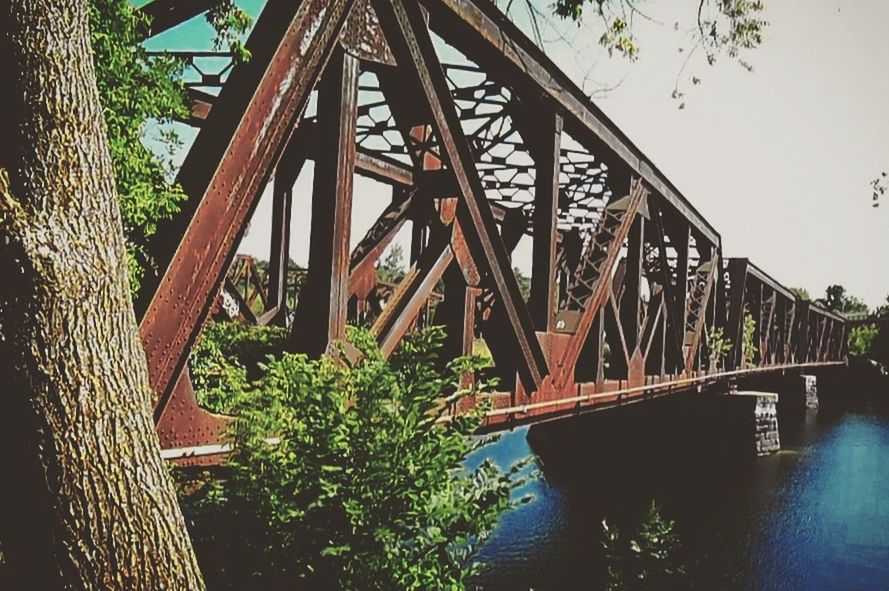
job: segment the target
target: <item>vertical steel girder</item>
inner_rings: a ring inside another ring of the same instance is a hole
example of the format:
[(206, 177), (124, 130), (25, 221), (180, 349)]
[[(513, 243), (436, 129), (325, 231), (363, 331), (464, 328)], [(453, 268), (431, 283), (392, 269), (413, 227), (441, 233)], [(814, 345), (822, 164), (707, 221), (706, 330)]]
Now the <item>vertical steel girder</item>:
[(350, 235), (353, 183), (356, 155), (356, 134), (359, 60), (338, 48), (332, 57), (319, 87), (318, 108), (319, 129), (318, 148), (313, 187), (309, 268), (303, 297), (299, 300), (295, 321), (287, 349), (316, 357), (330, 351), (331, 344), (345, 340), (349, 293)]
[(260, 324), (274, 323), (280, 326), (287, 326), (287, 299), (290, 241), (290, 230), (293, 196), (293, 186), (306, 160), (305, 145), (299, 129), (291, 139), (276, 169), (274, 180), (272, 212), (272, 219), (268, 284), (269, 301), (264, 315), (259, 320)]
[(626, 343), (628, 354), (632, 357), (639, 344), (641, 313), (641, 305), (640, 292), (642, 281), (645, 234), (646, 230), (645, 218), (641, 216), (636, 216), (630, 228), (627, 247), (627, 263), (620, 300), (620, 322)]
[(530, 297), (529, 304), (534, 324), (538, 331), (552, 331), (554, 327), (556, 304), (556, 270), (557, 222), (559, 206), (559, 184), (562, 119), (557, 113), (547, 113), (544, 119), (544, 123), (537, 134), (527, 134), (535, 147), (532, 151), (536, 167), (534, 200), (532, 269)]

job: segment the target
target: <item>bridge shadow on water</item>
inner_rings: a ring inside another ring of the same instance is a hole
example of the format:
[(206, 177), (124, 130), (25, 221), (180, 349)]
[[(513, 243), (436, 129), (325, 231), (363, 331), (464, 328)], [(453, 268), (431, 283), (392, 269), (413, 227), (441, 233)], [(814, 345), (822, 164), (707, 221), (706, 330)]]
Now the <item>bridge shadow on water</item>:
[(660, 504), (662, 516), (675, 521), (681, 544), (679, 555), (689, 574), (681, 589), (818, 590), (889, 589), (889, 404), (889, 386), (845, 371), (820, 378), (821, 409), (808, 411), (801, 405), (778, 405), (782, 452), (758, 459), (738, 443), (738, 425), (712, 404), (712, 395), (695, 393), (650, 401), (587, 416), (539, 425), (507, 434), (481, 452), (504, 466), (532, 453), (538, 458), (539, 474), (525, 489), (535, 500), (508, 512), (480, 554), (486, 565), (477, 583), (486, 591), (606, 589), (607, 567), (602, 548), (602, 518), (628, 532), (637, 528), (653, 500)]

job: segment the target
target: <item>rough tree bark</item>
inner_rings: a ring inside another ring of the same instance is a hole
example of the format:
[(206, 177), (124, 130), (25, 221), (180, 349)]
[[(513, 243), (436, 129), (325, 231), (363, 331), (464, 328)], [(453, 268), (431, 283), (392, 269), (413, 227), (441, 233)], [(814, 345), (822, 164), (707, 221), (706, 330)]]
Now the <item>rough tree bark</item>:
[[(200, 589), (204, 587), (154, 427), (147, 369), (130, 298), (123, 236), (90, 47), (87, 0), (0, 0), (0, 27), (4, 108), (0, 113), (0, 364), (0, 414), (6, 447), (3, 483), (5, 514), (3, 537), (8, 569), (18, 569), (20, 588), (110, 590)], [(36, 475), (38, 486), (30, 489), (28, 475)]]

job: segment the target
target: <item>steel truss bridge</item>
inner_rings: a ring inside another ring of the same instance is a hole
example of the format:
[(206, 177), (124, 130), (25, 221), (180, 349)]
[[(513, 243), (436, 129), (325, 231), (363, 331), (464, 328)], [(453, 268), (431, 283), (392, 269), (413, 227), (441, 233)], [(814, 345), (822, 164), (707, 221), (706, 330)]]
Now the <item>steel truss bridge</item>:
[[(211, 312), (223, 309), (244, 321), (291, 326), (287, 349), (316, 356), (337, 351), (349, 321), (368, 325), (387, 355), (417, 323), (434, 322), (447, 327), (446, 359), (470, 353), (478, 337), (489, 347), (502, 391), (492, 395), (484, 429), (495, 430), (699, 387), (736, 376), (845, 363), (846, 320), (798, 297), (747, 259), (724, 259), (720, 235), (660, 171), (543, 52), (487, 0), (268, 0), (247, 43), (252, 59), (238, 64), (226, 53), (186, 52), (187, 84), (193, 105), (189, 123), (201, 128), (177, 176), (190, 199), (178, 217), (160, 228), (151, 250), (160, 271), (144, 288), (137, 310), (156, 401), (156, 421), (166, 456), (188, 463), (213, 461), (224, 448), (220, 437), (228, 420), (198, 407), (186, 368), (189, 354)], [(309, 262), (305, 272), (288, 268), (293, 185), (306, 161), (314, 161)], [(391, 202), (356, 247), (350, 250), (353, 180), (356, 173), (391, 186)], [(262, 272), (235, 251), (267, 184), (274, 184), (270, 262)], [(379, 285), (375, 265), (398, 232), (410, 225), (412, 266), (398, 285)], [(149, 36), (168, 30), (212, 6), (215, 0), (155, 0), (142, 8), (153, 19)], [(530, 296), (524, 299), (510, 262), (511, 253), (525, 235), (534, 243)], [(755, 319), (755, 355), (742, 355), (745, 316)], [(731, 347), (723, 359), (710, 359), (719, 330)], [(478, 401), (463, 398), (449, 412), (461, 413)]]

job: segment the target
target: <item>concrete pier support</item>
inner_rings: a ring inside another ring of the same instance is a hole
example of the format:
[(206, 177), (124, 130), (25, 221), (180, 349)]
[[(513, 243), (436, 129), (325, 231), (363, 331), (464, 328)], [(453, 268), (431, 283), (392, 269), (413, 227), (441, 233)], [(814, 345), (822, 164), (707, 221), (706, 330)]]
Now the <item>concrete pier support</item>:
[(778, 427), (778, 393), (751, 391), (730, 392), (725, 398), (731, 421), (739, 438), (737, 442), (739, 449), (752, 451), (758, 456), (768, 455), (780, 451), (780, 441)]
[(807, 409), (818, 409), (819, 405), (817, 382), (817, 377), (814, 375), (807, 375), (805, 374), (800, 376), (803, 381), (803, 385), (805, 392), (805, 404)]

